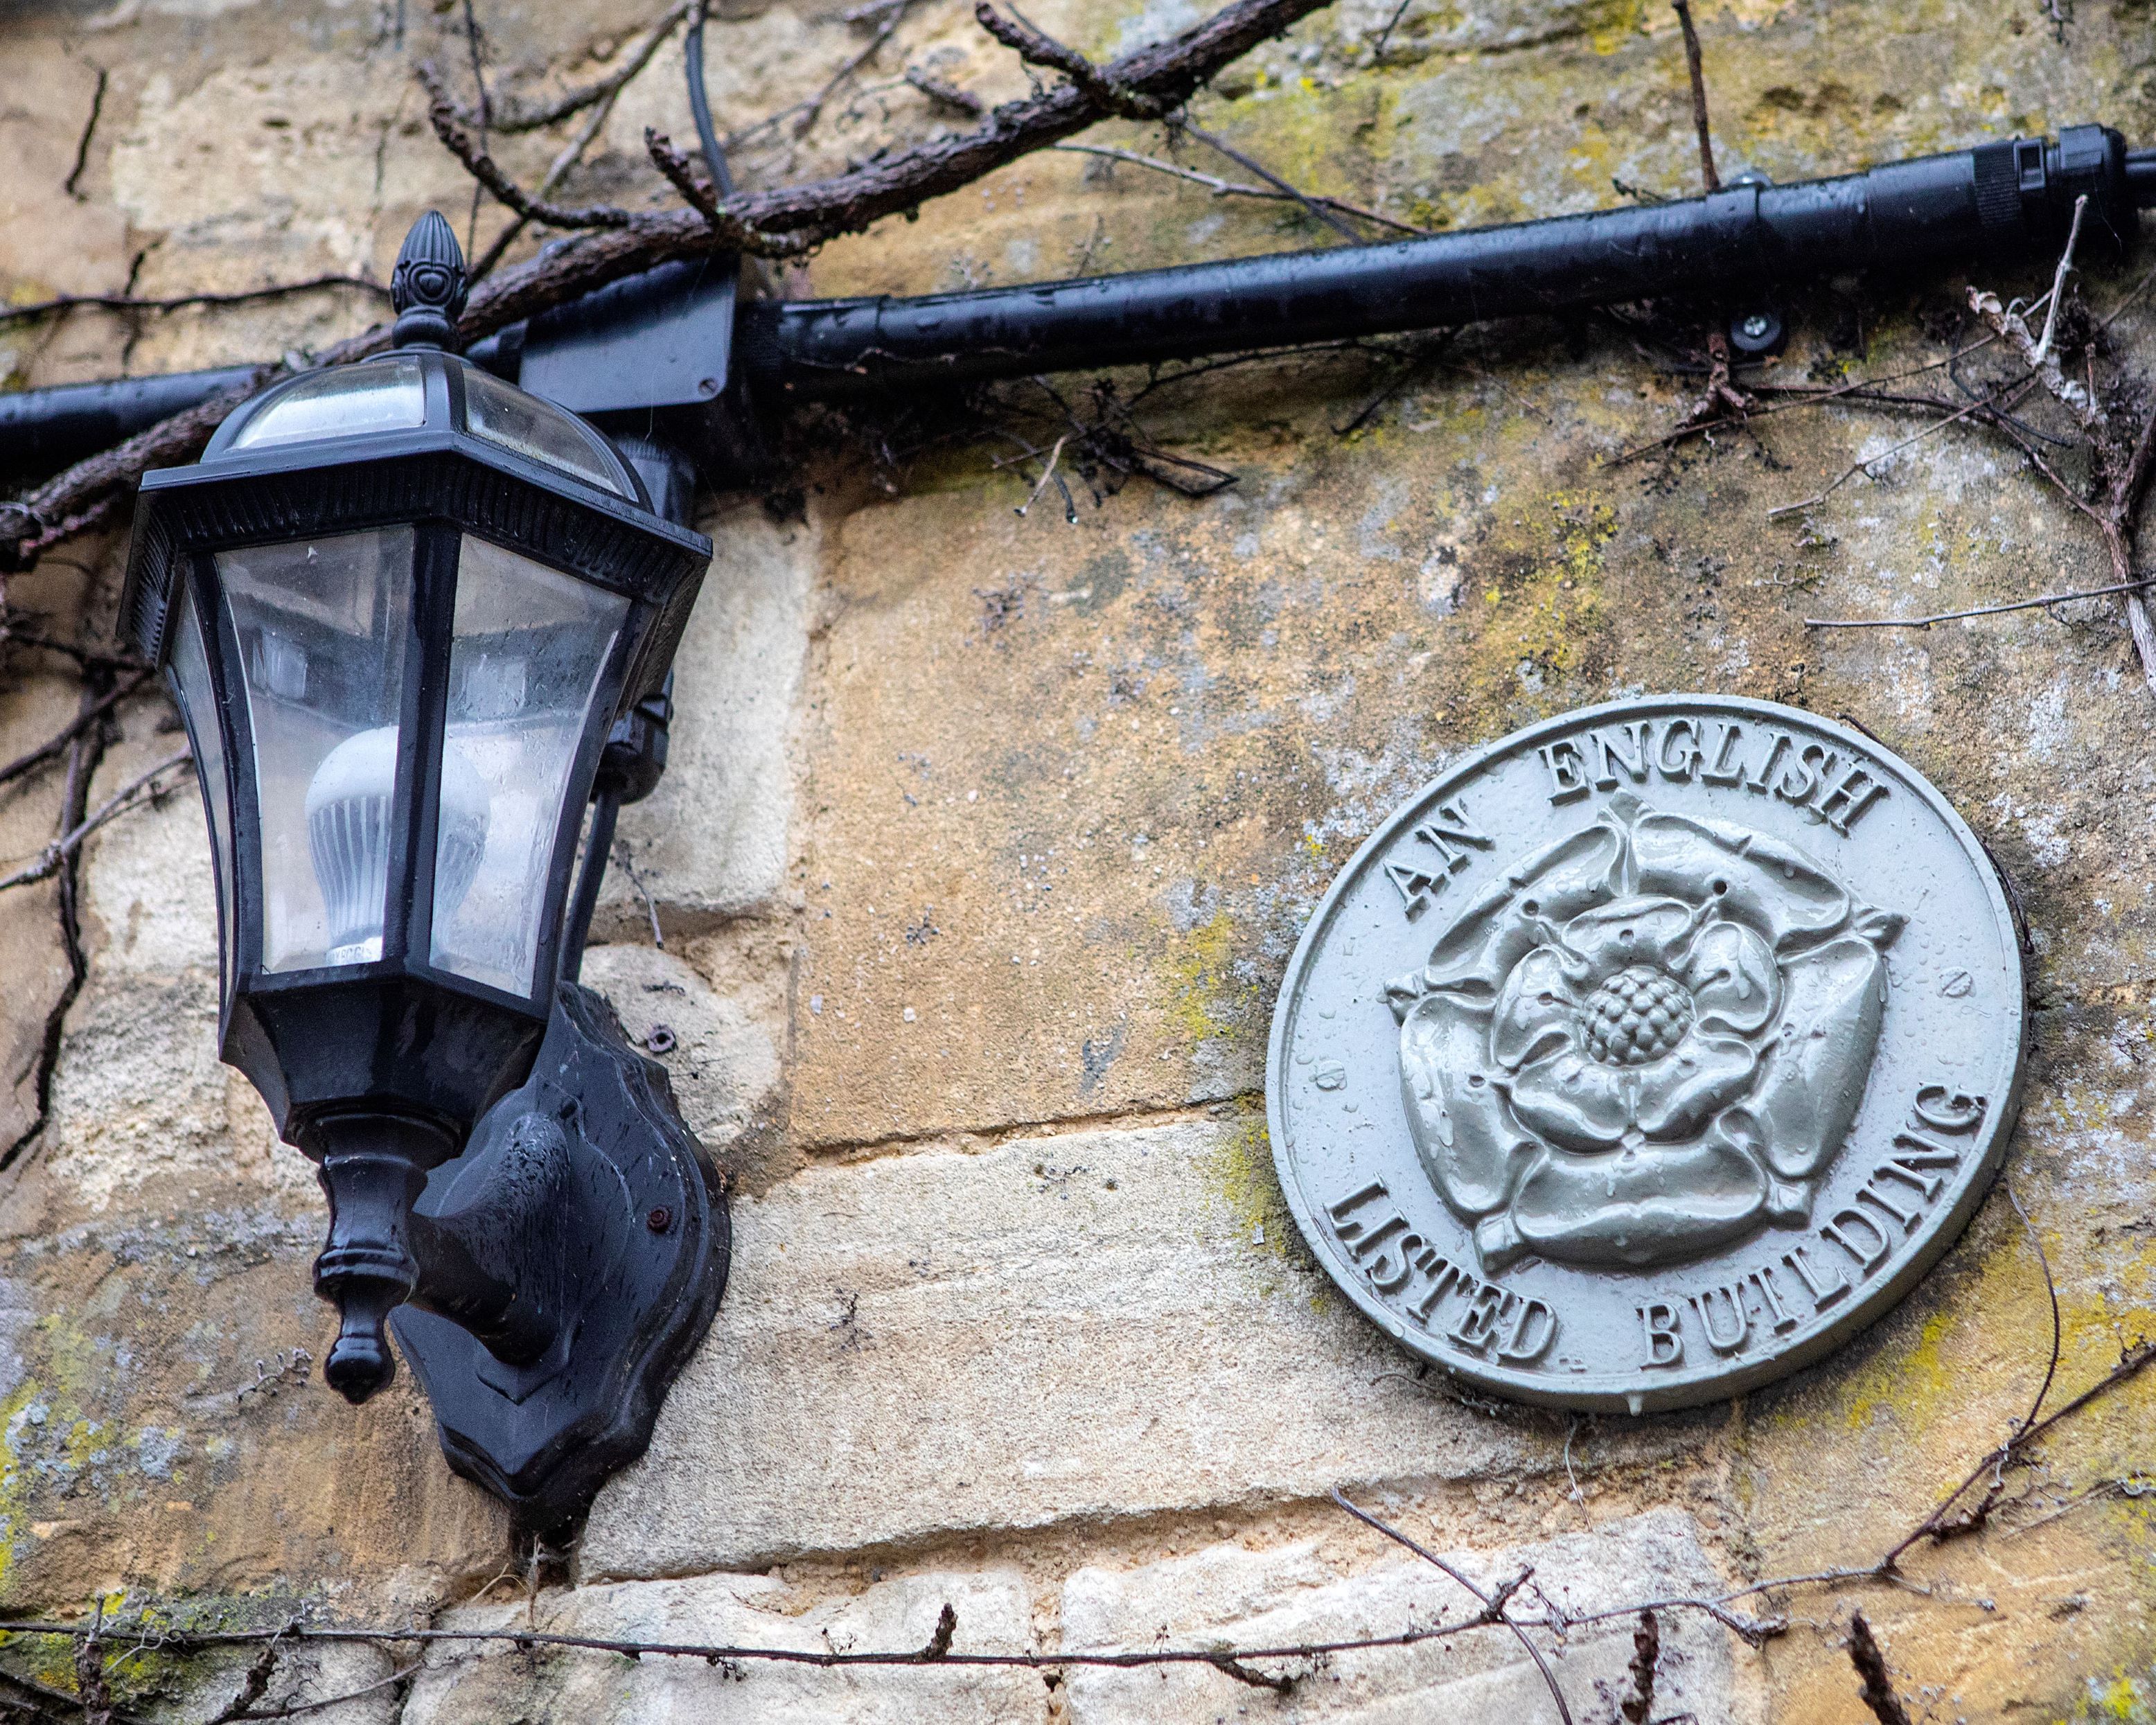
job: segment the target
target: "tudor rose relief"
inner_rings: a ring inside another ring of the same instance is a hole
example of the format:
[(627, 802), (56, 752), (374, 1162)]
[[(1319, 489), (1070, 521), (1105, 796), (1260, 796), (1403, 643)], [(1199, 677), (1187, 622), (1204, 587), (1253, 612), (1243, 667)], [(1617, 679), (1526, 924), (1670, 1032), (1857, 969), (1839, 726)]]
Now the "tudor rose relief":
[(1410, 801), (1333, 886), (1291, 967), (1277, 1019), (1268, 1093), (1282, 1183), (1318, 1257), (1363, 1307), (1408, 1347), (1491, 1388), (1573, 1405), (1671, 1406), (1729, 1394), (1805, 1363), (1892, 1304), (1947, 1245), (1980, 1195), (2010, 1118), (2020, 1051), (2020, 958), (1990, 865), (1933, 790), (1882, 748), (1792, 709), (1687, 696), (1580, 715), (1496, 743)]

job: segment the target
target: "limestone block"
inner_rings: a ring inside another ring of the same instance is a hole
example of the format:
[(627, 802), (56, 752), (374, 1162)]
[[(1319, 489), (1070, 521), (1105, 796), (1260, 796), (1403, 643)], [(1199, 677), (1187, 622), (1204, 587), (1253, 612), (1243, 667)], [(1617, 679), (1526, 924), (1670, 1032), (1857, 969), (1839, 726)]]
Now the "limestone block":
[(711, 526), (716, 554), (675, 660), (675, 711), (665, 775), (651, 797), (622, 811), (616, 853), (628, 860), (611, 869), (595, 922), (602, 932), (647, 925), (646, 890), (657, 902), (662, 925), (690, 929), (770, 906), (784, 886), (792, 794), (787, 744), (808, 644), (809, 598), (819, 534), (814, 521), (779, 523), (755, 509), (732, 511)]
[(665, 1068), (685, 1119), (712, 1154), (720, 1155), (746, 1127), (779, 1082), (781, 1024), (752, 989), (719, 993), (688, 963), (668, 951), (627, 944), (592, 947), (585, 953), (581, 980), (608, 997), (633, 1043)]
[[(50, 1017), (73, 983), (74, 974), (64, 941), (58, 883), (49, 880), (21, 884), (0, 894), (0, 974), (6, 984), (5, 1004), (0, 1004), (0, 1156), (35, 1127), (39, 1111), (38, 1079), (47, 1053)], [(58, 834), (64, 793), (65, 762), (63, 759), (32, 770), (0, 789), (0, 875), (33, 860)], [(71, 676), (45, 675), (27, 665), (10, 682), (0, 703), (0, 760), (17, 759), (59, 732), (78, 711), (80, 694)], [(51, 598), (49, 583), (38, 598)]]
[[(12, 165), (0, 185), (0, 229), (8, 236), (0, 275), (19, 299), (39, 299), (59, 294), (108, 292), (126, 275), (126, 223), (118, 213), (79, 198), (93, 164), (86, 161), (78, 174), (75, 156), (94, 103), (102, 95), (98, 69), (59, 39), (11, 41), (8, 51), (9, 96), (0, 113), (0, 157)], [(0, 343), (0, 388), (20, 386), (7, 382), (28, 351)]]
[[(1255, 1552), (1231, 1543), (1128, 1571), (1082, 1568), (1066, 1581), (1061, 1601), (1065, 1650), (1114, 1651), (1168, 1645), (1256, 1647), (1379, 1636), (1472, 1617), (1478, 1605), (1454, 1580), (1414, 1558), (1339, 1575), (1318, 1558), (1316, 1541)], [(1722, 1590), (1689, 1516), (1668, 1507), (1520, 1549), (1440, 1553), (1487, 1591), (1530, 1566), (1534, 1574), (1513, 1608), (1521, 1616), (1623, 1612), (1557, 1636), (1536, 1633), (1576, 1719), (1609, 1719), (1625, 1693), (1635, 1617), (1623, 1607), (1652, 1599), (1711, 1595)], [(1355, 1725), (1414, 1725), (1433, 1719), (1509, 1721), (1544, 1717), (1552, 1705), (1543, 1677), (1507, 1630), (1484, 1627), (1408, 1647), (1337, 1654), (1263, 1715), (1287, 1725), (1320, 1721)], [(1209, 1725), (1248, 1706), (1256, 1692), (1212, 1669), (1183, 1666), (1130, 1670), (1076, 1666), (1069, 1677), (1070, 1725)], [(1727, 1634), (1701, 1613), (1661, 1613), (1654, 1714), (1726, 1722), (1737, 1713), (1736, 1677)]]
[[(1016, 1141), (975, 1155), (929, 1152), (802, 1173), (761, 1197), (737, 1201), (732, 1278), (709, 1338), (670, 1393), (649, 1453), (600, 1494), (582, 1547), (587, 1574), (600, 1579), (759, 1566), (789, 1554), (846, 1550), (950, 1533), (1307, 1497), (1334, 1485), (1555, 1468), (1566, 1429), (1560, 1420), (1476, 1414), (1414, 1380), (1413, 1366), (1286, 1245), (1286, 1215), (1251, 1205), (1250, 1156), (1265, 1154), (1262, 1131), (1225, 1122)], [(1684, 1424), (1661, 1421), (1651, 1443), (1682, 1445)]]
[[(258, 1708), (271, 1717), (276, 1707), (292, 1710), (285, 1716), (307, 1718), (312, 1725), (396, 1725), (400, 1712), (397, 1662), (388, 1649), (363, 1645), (299, 1643), (281, 1648)], [(244, 1687), (254, 1648), (236, 1649), (217, 1662), (223, 1668), (187, 1684), (188, 1717), (210, 1717), (233, 1704)]]
[[(817, 1725), (843, 1718), (851, 1725), (1019, 1725), (1047, 1719), (1047, 1691), (1039, 1674), (1019, 1669), (867, 1667), (826, 1669), (753, 1661), (715, 1665), (691, 1658), (625, 1661), (617, 1654), (542, 1651), (531, 1655), (438, 1643), (411, 1691), (402, 1725), (463, 1725), (463, 1722), (547, 1717), (593, 1725)], [(1023, 1651), (1032, 1628), (1028, 1588), (1015, 1570), (921, 1574), (874, 1584), (858, 1596), (816, 1602), (780, 1580), (759, 1575), (709, 1574), (689, 1579), (590, 1587), (543, 1596), (533, 1614), (542, 1631), (606, 1638), (767, 1647), (813, 1652), (915, 1651), (928, 1645), (946, 1603), (956, 1611), (955, 1651)], [(527, 1609), (521, 1604), (469, 1608), (448, 1614), (440, 1626), (452, 1630), (523, 1626)]]
[(47, 1165), (53, 1176), (99, 1210), (158, 1173), (194, 1171), (222, 1174), (230, 1158), (227, 1081), (216, 1054), (217, 1004), (214, 977), (199, 971), (186, 978), (131, 984), (95, 978), (74, 1003), (54, 1080)]
[[(214, 973), (219, 959), (216, 886), (203, 795), (190, 769), (164, 776), (173, 789), (153, 803), (146, 802), (116, 817), (85, 841), (81, 861), (82, 905), (93, 950), (93, 967), (101, 974), (170, 978), (194, 972)], [(157, 763), (187, 747), (184, 731), (163, 728), (175, 716), (166, 701), (155, 697), (131, 706), (123, 715), (126, 736), (108, 750), (92, 787), (90, 801), (100, 806)]]

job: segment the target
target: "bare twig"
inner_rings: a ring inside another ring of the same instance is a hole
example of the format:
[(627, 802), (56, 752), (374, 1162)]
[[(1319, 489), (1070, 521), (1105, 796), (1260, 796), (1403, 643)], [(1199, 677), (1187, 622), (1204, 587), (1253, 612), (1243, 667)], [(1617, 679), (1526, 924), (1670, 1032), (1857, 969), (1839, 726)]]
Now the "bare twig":
[(200, 292), (162, 297), (139, 296), (124, 293), (71, 295), (18, 305), (0, 306), (0, 326), (79, 309), (96, 309), (164, 313), (183, 309), (247, 304), (333, 288), (357, 288), (387, 300), (388, 289), (362, 277), (331, 274), (299, 281), (227, 292)]
[(1133, 120), (1161, 120), (1172, 110), (1168, 104), (1127, 85), (1081, 54), (1041, 31), (1011, 5), (1011, 18), (1005, 19), (987, 0), (978, 0), (974, 14), (979, 26), (998, 42), (1017, 53), (1023, 62), (1059, 70), (1093, 103), (1106, 112)]
[(1114, 146), (1067, 142), (1053, 146), (1055, 150), (1127, 163), (1205, 187), (1216, 197), (1235, 197), (1320, 206), (1409, 235), (1423, 236), (1432, 231), (1329, 195), (1304, 193), (1234, 182), (1184, 166)]
[(841, 16), (850, 24), (879, 21), (869, 43), (847, 59), (811, 96), (730, 135), (724, 143), (726, 149), (739, 149), (765, 134), (776, 131), (787, 122), (792, 121), (792, 136), (797, 140), (807, 136), (835, 93), (880, 52), (896, 30), (915, 0), (879, 0), (872, 6), (855, 8)]
[(100, 1597), (90, 1633), (77, 1644), (74, 1651), (74, 1671), (85, 1725), (113, 1725), (113, 1707), (104, 1667), (104, 1644), (100, 1634), (103, 1621), (104, 1603)]
[(644, 135), (645, 150), (652, 161), (685, 202), (715, 224), (720, 220), (716, 188), (672, 143), (670, 136), (647, 126)]
[(569, 90), (549, 101), (528, 103), (496, 95), (489, 95), (485, 121), (478, 110), (459, 104), (454, 105), (457, 118), (465, 125), (477, 127), (483, 124), (495, 134), (517, 134), (542, 130), (597, 105), (610, 104), (650, 61), (666, 39), (690, 13), (695, 0), (679, 0), (650, 25), (629, 54), (604, 76)]
[(644, 900), (647, 911), (654, 947), (664, 951), (664, 938), (655, 899), (634, 865), (633, 847), (628, 839), (618, 839), (612, 848), (611, 860), (621, 867)]
[(1344, 237), (1352, 244), (1361, 244), (1364, 238), (1326, 206), (1330, 200), (1321, 200), (1276, 174), (1255, 159), (1225, 140), (1185, 119), (1179, 123), (1178, 130), (1204, 143), (1260, 178), (1280, 193), (1300, 203), (1309, 213)]
[(930, 1640), (917, 1657), (923, 1662), (934, 1662), (946, 1658), (951, 1651), (957, 1621), (954, 1608), (947, 1601), (942, 1607)]
[(978, 120), (987, 110), (987, 105), (977, 95), (919, 67), (908, 67), (903, 75), (906, 82), (936, 103), (972, 119)]
[(2156, 583), (2156, 577), (2129, 583), (2042, 595), (2035, 598), (1941, 613), (1913, 618), (1860, 619), (1805, 618), (1804, 627), (1819, 629), (1877, 629), (1897, 628), (1928, 629), (1938, 624), (2039, 608), (2139, 590)]
[(439, 139), (485, 189), (521, 217), (543, 225), (572, 229), (627, 228), (634, 218), (629, 212), (613, 206), (570, 208), (552, 203), (523, 192), (485, 151), (484, 130), (476, 140), (465, 132), (457, 110), (435, 67), (423, 62), (415, 73), (429, 96), (429, 121)]
[(1861, 1697), (1881, 1725), (1912, 1725), (1912, 1722), (1896, 1695), (1882, 1653), (1862, 1612), (1855, 1612), (1851, 1617), (1849, 1651), (1851, 1661), (1861, 1680)]
[(1350, 1514), (1442, 1571), (1476, 1598), (1483, 1606), (1481, 1621), (1508, 1627), (1537, 1667), (1551, 1695), (1563, 1725), (1573, 1725), (1570, 1711), (1548, 1661), (1522, 1626), (1510, 1616), (1506, 1608), (1511, 1593), (1527, 1579), (1526, 1574), (1494, 1590), (1485, 1590), (1455, 1565), (1355, 1504), (1336, 1487), (1330, 1494), (1333, 1502)]
[(1634, 1635), (1634, 1654), (1628, 1667), (1630, 1692), (1620, 1704), (1620, 1717), (1625, 1725), (1648, 1725), (1652, 1717), (1660, 1648), (1659, 1623), (1652, 1609), (1641, 1609)]
[[(1702, 421), (1688, 418), (1674, 431), (1608, 458), (1604, 465), (1620, 465), (1690, 437), (1758, 418), (1801, 408), (1820, 406), (1838, 400), (1892, 400), (1871, 394), (1883, 385), (1952, 366), (1958, 359), (1994, 344), (1999, 339), (1995, 333), (1937, 360), (1876, 378), (1860, 379), (1836, 386), (1747, 384), (1756, 393), (1794, 395), (1799, 398), (1768, 406), (1751, 406), (1742, 417)], [(1928, 398), (1911, 398), (1934, 409), (1946, 404)]]
[(2051, 352), (2060, 309), (2064, 300), (2066, 284), (2072, 268), (2073, 258), (2088, 200), (2085, 193), (2076, 199), (2069, 234), (2056, 269), (2043, 332), (2030, 358), (2032, 367), (2041, 367)]
[(79, 736), (147, 682), (153, 673), (146, 668), (137, 670), (87, 706), (62, 730), (39, 745), (0, 768), (0, 784), (9, 783), (44, 762), (56, 757)]
[[(615, 81), (600, 93), (576, 136), (558, 152), (536, 189), (536, 196), (543, 199), (581, 159), (607, 123), (626, 85), (646, 65), (666, 32), (663, 28), (654, 30)], [(528, 224), (528, 218), (518, 213), (472, 265), (468, 281), (474, 285), (489, 275)]]
[(1820, 506), (1851, 479), (1953, 424), (1981, 413), (1997, 411), (2002, 402), (2010, 408), (2033, 387), (2033, 380), (2025, 377), (2003, 387), (1930, 424), (1919, 431), (1872, 456), (1853, 461), (1814, 495), (1768, 509), (1766, 518), (1774, 520)]
[(230, 1702), (204, 1722), (204, 1725), (234, 1725), (234, 1722), (261, 1717), (253, 1710), (265, 1695), (282, 1649), (274, 1641), (264, 1648), (250, 1665), (239, 1690)]
[(1713, 157), (1701, 45), (1687, 0), (1671, 0), (1681, 24), (1686, 54), (1692, 109), (1705, 188), (1709, 193), (1720, 190), (1721, 184)]
[(63, 835), (51, 843), (30, 863), (0, 879), (0, 891), (52, 877), (90, 834), (145, 797), (153, 802), (167, 789), (155, 783), (159, 775), (191, 760), (189, 752), (183, 750), (163, 760), (131, 782)]
[[(1047, 458), (1040, 477), (1024, 502), (1015, 508), (1014, 512), (1023, 518), (1051, 481), (1068, 439), (1068, 434), (1057, 439)], [(1070, 505), (1068, 517), (1074, 524), (1076, 519), (1075, 504)]]

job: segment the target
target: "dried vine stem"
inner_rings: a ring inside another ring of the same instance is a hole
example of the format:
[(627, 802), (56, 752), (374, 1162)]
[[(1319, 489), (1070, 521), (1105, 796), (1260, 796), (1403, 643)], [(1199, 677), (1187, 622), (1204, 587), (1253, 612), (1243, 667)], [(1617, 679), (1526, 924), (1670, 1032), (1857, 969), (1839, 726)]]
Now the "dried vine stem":
[(1705, 188), (1709, 193), (1720, 190), (1721, 183), (1713, 156), (1701, 44), (1687, 0), (1673, 0), (1673, 8), (1680, 21), (1686, 55), (1694, 123)]
[(1895, 1692), (1882, 1652), (1863, 1614), (1860, 1611), (1851, 1615), (1849, 1648), (1851, 1661), (1861, 1681), (1861, 1697), (1881, 1725), (1913, 1725)]
[(388, 290), (384, 285), (360, 276), (332, 273), (290, 283), (276, 284), (254, 289), (218, 292), (204, 291), (162, 297), (141, 296), (126, 293), (69, 295), (18, 305), (0, 305), (0, 327), (74, 310), (90, 309), (162, 313), (191, 308), (210, 308), (254, 303), (336, 288), (355, 288), (386, 300)]
[(1360, 1508), (1335, 1487), (1331, 1495), (1334, 1503), (1365, 1524), (1403, 1546), (1452, 1579), (1480, 1602), (1483, 1609), (1472, 1623), (1500, 1625), (1508, 1630), (1531, 1657), (1552, 1697), (1562, 1725), (1573, 1725), (1572, 1714), (1548, 1661), (1520, 1622), (1508, 1614), (1509, 1599), (1532, 1575), (1530, 1568), (1491, 1589), (1486, 1590), (1455, 1566), (1376, 1517)]
[(1216, 198), (1240, 198), (1313, 205), (1411, 236), (1425, 237), (1433, 231), (1335, 197), (1238, 182), (1127, 149), (1090, 144), (1066, 142), (1052, 146), (1057, 150), (1135, 166), (1207, 188)]
[(460, 103), (453, 104), (454, 116), (464, 125), (501, 134), (522, 134), (541, 130), (566, 121), (587, 110), (612, 102), (644, 69), (668, 37), (692, 12), (696, 0), (678, 0), (654, 21), (622, 62), (605, 75), (567, 91), (552, 100), (528, 101), (487, 92), (484, 112)]
[[(805, 184), (739, 193), (717, 204), (720, 215), (745, 236), (762, 236), (790, 250), (820, 244), (971, 184), (994, 170), (1111, 116), (1094, 90), (1111, 87), (1171, 110), (1188, 100), (1214, 73), (1326, 4), (1327, 0), (1234, 0), (1217, 13), (1168, 40), (1131, 52), (1105, 66), (1091, 88), (1069, 80), (1029, 98), (997, 107), (980, 126)], [(704, 212), (692, 208), (630, 213), (621, 225), (576, 233), (539, 258), (501, 270), (474, 288), (459, 331), (465, 343), (655, 264), (720, 249), (726, 242)], [(0, 570), (19, 570), (125, 494), (147, 468), (187, 460), (231, 409), (280, 373), (264, 366), (249, 383), (69, 468), (15, 505), (0, 506)], [(323, 365), (362, 358), (387, 345), (388, 331), (379, 326), (314, 356)]]
[(171, 788), (156, 783), (162, 774), (192, 761), (189, 752), (183, 750), (162, 761), (132, 781), (64, 834), (47, 845), (33, 861), (0, 879), (0, 891), (45, 880), (55, 875), (91, 834), (141, 800), (155, 802)]

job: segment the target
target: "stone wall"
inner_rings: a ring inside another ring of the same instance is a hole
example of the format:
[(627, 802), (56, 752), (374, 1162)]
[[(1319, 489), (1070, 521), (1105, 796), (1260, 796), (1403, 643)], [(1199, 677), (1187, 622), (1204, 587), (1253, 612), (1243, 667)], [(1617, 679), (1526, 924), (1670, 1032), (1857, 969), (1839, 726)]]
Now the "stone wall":
[[(1808, 633), (1804, 617), (1936, 611), (2107, 579), (2094, 536), (2002, 445), (1954, 426), (1878, 463), (1794, 523), (1765, 516), (1922, 427), (1861, 409), (1791, 410), (1652, 459), (1618, 458), (1676, 425), (1700, 384), (1616, 323), (1586, 318), (1470, 331), (1402, 374), (1353, 352), (1248, 364), (1148, 393), (1135, 412), (1160, 447), (1237, 475), (1217, 496), (1073, 481), (1076, 522), (989, 438), (880, 457), (873, 437), (804, 438), (798, 509), (706, 499), (717, 556), (684, 649), (670, 776), (622, 824), (638, 881), (615, 871), (587, 971), (639, 1036), (664, 1024), (676, 1095), (733, 1184), (738, 1254), (724, 1305), (639, 1461), (604, 1491), (575, 1550), (529, 1568), (493, 1502), (448, 1473), (410, 1378), (354, 1413), (311, 1373), (333, 1327), (306, 1280), (325, 1219), (308, 1168), (212, 1050), (217, 958), (207, 846), (191, 790), (110, 824), (85, 849), (71, 950), (56, 885), (0, 894), (0, 1610), (17, 1618), (151, 1605), (193, 1620), (438, 1623), (837, 1651), (924, 1645), (948, 1603), (960, 1651), (1244, 1645), (1383, 1635), (1464, 1607), (1459, 1589), (1332, 1507), (1342, 1487), (1486, 1584), (1519, 1571), (1569, 1615), (1872, 1560), (2011, 1428), (2043, 1377), (2051, 1323), (2032, 1234), (2057, 1281), (2068, 1394), (2151, 1326), (2152, 701), (2115, 612), (2095, 603), (1909, 632)], [(1745, 1400), (1681, 1416), (1574, 1420), (1456, 1395), (1351, 1312), (1301, 1250), (1272, 1177), (1260, 1098), (1266, 1027), (1286, 956), (1319, 893), (1387, 809), (1460, 752), (1536, 717), (1630, 691), (1734, 691), (1855, 716), (1943, 787), (2017, 880), (2035, 943), (2034, 1060), (2003, 1196), (1901, 1310), (1819, 1366)], [(470, 211), (468, 185), (426, 131), (413, 62), (464, 64), (463, 9), (447, 0), (23, 0), (0, 15), (0, 282), (12, 296), (234, 289), (386, 267), (418, 210)], [(1340, 0), (1220, 80), (1209, 122), (1299, 182), (1433, 226), (1557, 213), (1697, 183), (1675, 19), (1645, 0), (1411, 0), (1379, 54), (1390, 0)], [(1908, 1586), (1819, 1585), (1738, 1608), (1789, 1623), (1756, 1647), (1697, 1612), (1667, 1615), (1658, 1718), (1861, 1722), (1848, 1615), (1869, 1614), (1914, 1717), (1938, 1721), (2141, 1719), (2156, 1705), (2147, 1474), (2152, 1394), (2137, 1383), (2063, 1424), (1986, 1532), (1907, 1554)], [(270, 1698), (366, 1691), (336, 1720), (1396, 1721), (1552, 1716), (1518, 1644), (1494, 1631), (1329, 1661), (1282, 1697), (1206, 1668), (840, 1670), (439, 1647), (407, 1678), (379, 1649), (336, 1648), (280, 1663)], [(2145, 3), (1701, 0), (1722, 164), (1790, 177), (2092, 118), (2156, 139), (2156, 23)], [(1056, 151), (785, 272), (788, 292), (919, 291), (1322, 243), (1301, 212)], [(0, 326), (6, 387), (273, 356), (360, 326), (379, 300), (338, 287), (249, 306)], [(953, 0), (916, 0), (880, 57), (745, 172), (800, 177), (953, 121), (898, 78), (911, 64), (1000, 100), (1024, 81)], [(1957, 323), (1958, 283), (1835, 283), (1796, 296), (1783, 377), (1838, 379), (1933, 361)], [(869, 39), (815, 0), (747, 0), (712, 23), (713, 95), (728, 126), (808, 100)], [(32, 856), (76, 804), (90, 808), (176, 747), (170, 708), (147, 691), (0, 795), (0, 861)], [(601, 74), (641, 20), (592, 1), (474, 0), (495, 89), (541, 93)], [(616, 105), (564, 197), (644, 199), (643, 127), (690, 134), (673, 43)], [(83, 539), (8, 594), (49, 635), (105, 625), (123, 545)], [(66, 660), (18, 645), (0, 701), (0, 756), (53, 735), (81, 699)], [(1609, 1618), (1574, 1631), (1555, 1661), (1577, 1720), (1613, 1718), (1631, 1622)], [(239, 1658), (131, 1663), (127, 1705), (200, 1719), (239, 1688)], [(1043, 1), (1038, 23), (1101, 54), (1184, 23), (1201, 7)], [(497, 141), (526, 184), (542, 177), (568, 129)], [(8, 1656), (33, 1681), (67, 1686), (65, 1656), (30, 1640)], [(2114, 326), (2129, 354), (2156, 338), (2145, 306)], [(2109, 306), (2137, 278), (2096, 272), (2088, 293)], [(1088, 141), (1160, 148), (1123, 125)]]

